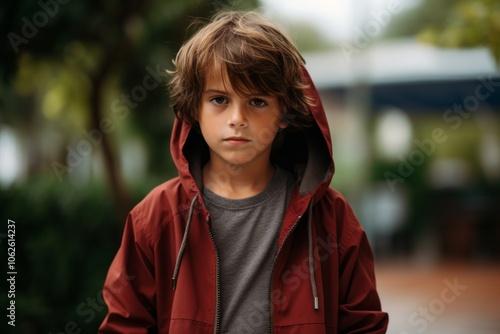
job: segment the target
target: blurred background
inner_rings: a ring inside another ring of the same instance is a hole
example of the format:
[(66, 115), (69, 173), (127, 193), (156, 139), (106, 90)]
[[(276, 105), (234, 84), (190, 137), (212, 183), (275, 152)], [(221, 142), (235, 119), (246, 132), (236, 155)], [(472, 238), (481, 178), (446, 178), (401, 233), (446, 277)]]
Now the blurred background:
[[(7, 219), (16, 222), (16, 328), (1, 322), (2, 333), (95, 333), (106, 312), (100, 293), (107, 269), (118, 247), (126, 214), (151, 188), (177, 174), (168, 150), (173, 115), (169, 107), (165, 69), (172, 69), (171, 59), (195, 28), (188, 29), (194, 18), (207, 18), (220, 9), (250, 9), (258, 7), (284, 27), (296, 41), (323, 99), (333, 135), (336, 175), (332, 185), (345, 194), (365, 227), (375, 253), (378, 285), (383, 307), (390, 315), (390, 334), (434, 333), (500, 333), (500, 59), (500, 0), (346, 0), (274, 0), (246, 1), (238, 0), (96, 1), (44, 0), (38, 1), (4, 1), (0, 5), (2, 34), (0, 74), (0, 241), (5, 267), (7, 263)], [(7, 293), (0, 294), (1, 305), (8, 305)]]

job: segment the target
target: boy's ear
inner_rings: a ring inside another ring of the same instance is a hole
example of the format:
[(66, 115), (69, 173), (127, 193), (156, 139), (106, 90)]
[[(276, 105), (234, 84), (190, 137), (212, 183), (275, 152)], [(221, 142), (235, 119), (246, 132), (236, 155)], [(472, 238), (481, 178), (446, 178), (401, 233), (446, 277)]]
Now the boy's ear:
[(279, 128), (284, 129), (289, 126), (289, 120), (293, 119), (294, 117), (295, 116), (289, 113), (285, 111), (287, 110), (283, 110), (283, 112), (280, 118)]
[(289, 124), (287, 120), (288, 120), (290, 116), (288, 112), (286, 107), (282, 107), (281, 114), (280, 118), (279, 127), (281, 130), (285, 129)]
[(199, 112), (198, 114), (199, 108), (194, 112), (193, 116), (193, 120), (198, 123), (199, 121)]
[(284, 129), (287, 127), (288, 127), (288, 123), (282, 120), (281, 120), (279, 124), (279, 128), (283, 130)]

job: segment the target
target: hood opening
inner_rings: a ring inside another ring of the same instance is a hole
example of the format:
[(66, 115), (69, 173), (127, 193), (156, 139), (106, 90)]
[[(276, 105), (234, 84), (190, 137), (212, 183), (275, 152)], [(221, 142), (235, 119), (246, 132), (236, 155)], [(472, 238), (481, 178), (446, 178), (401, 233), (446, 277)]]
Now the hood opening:
[[(330, 133), (325, 112), (318, 93), (306, 69), (304, 68), (304, 78), (308, 85), (305, 92), (313, 99), (314, 105), (310, 109), (314, 123), (303, 132), (290, 132), (285, 129), (285, 137), (282, 143), (271, 155), (271, 162), (292, 173), (297, 179), (300, 194), (303, 196), (315, 191), (315, 198), (319, 200), (322, 191), (326, 190), (334, 173), (334, 166)], [(193, 186), (193, 180), (200, 191), (203, 185), (202, 174), (202, 168), (209, 158), (209, 149), (200, 131), (182, 120), (176, 119), (172, 133), (171, 150), (174, 161), (185, 186), (189, 189), (189, 193), (198, 192)]]
[(287, 133), (281, 146), (274, 153), (271, 160), (285, 170), (286, 169), (296, 176), (299, 187), (300, 194), (304, 195), (313, 191), (322, 183), (330, 179), (333, 173), (332, 158), (324, 137), (316, 122), (305, 132)]
[(198, 129), (191, 128), (183, 148), (182, 149), (183, 154), (187, 161), (188, 161), (189, 171), (193, 178), (200, 191), (203, 186), (202, 172), (202, 168), (205, 163), (209, 160), (209, 150), (208, 146), (201, 133)]

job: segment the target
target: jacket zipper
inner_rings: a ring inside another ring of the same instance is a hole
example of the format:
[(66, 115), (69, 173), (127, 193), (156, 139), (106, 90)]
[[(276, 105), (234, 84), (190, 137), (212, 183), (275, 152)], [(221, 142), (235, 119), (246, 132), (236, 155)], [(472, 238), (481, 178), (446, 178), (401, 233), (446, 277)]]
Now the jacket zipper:
[(293, 226), (292, 227), (285, 236), (282, 244), (278, 251), (276, 256), (274, 259), (272, 266), (271, 276), (269, 282), (269, 287), (268, 291), (269, 295), (269, 316), (270, 314), (269, 322), (269, 326), (268, 330), (269, 334), (272, 334), (273, 322), (273, 310), (272, 291), (272, 286), (275, 267), (275, 265), (282, 249), (286, 242), (288, 238), (295, 229), (298, 224), (299, 220), (303, 217), (299, 215), (296, 220)]
[(216, 304), (215, 321), (213, 334), (217, 334), (219, 333), (220, 321), (220, 290), (219, 283), (220, 279), (219, 266), (219, 257), (217, 247), (210, 228), (209, 223), (210, 217), (209, 219), (209, 215), (206, 219), (207, 228), (215, 250), (216, 256)]

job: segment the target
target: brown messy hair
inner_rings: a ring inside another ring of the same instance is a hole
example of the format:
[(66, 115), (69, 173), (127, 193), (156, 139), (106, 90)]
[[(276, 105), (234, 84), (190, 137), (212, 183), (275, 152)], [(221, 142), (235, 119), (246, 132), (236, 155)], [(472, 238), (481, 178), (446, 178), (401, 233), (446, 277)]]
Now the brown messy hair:
[(174, 61), (175, 70), (167, 72), (173, 76), (169, 86), (171, 98), (171, 105), (177, 117), (192, 125), (197, 125), (198, 107), (208, 73), (215, 68), (225, 71), (234, 90), (243, 96), (248, 96), (254, 93), (267, 96), (275, 94), (280, 102), (282, 119), (291, 130), (300, 130), (312, 124), (312, 117), (309, 109), (312, 104), (312, 99), (304, 94), (304, 89), (308, 87), (301, 72), (305, 62), (294, 43), (271, 21), (255, 11), (247, 12), (230, 11), (217, 13), (209, 23), (192, 36), (180, 49)]

